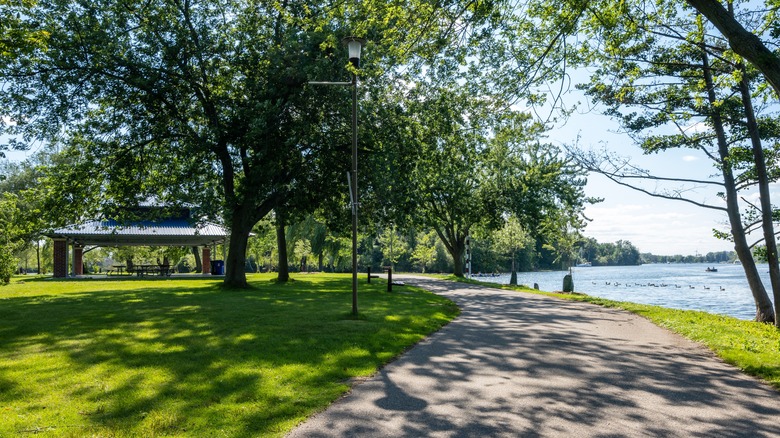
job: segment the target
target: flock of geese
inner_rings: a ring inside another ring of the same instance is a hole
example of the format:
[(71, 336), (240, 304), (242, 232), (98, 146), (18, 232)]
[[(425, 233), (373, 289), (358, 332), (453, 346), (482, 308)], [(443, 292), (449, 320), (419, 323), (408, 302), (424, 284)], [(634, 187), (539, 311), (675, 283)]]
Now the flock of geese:
[[(633, 287), (667, 287), (682, 288), (684, 287), (678, 284), (654, 283), (633, 283)], [(618, 287), (622, 286), (627, 287), (632, 287), (632, 285), (627, 283), (614, 282), (605, 282), (605, 285)], [(702, 286), (704, 290), (711, 290), (711, 287), (707, 286)], [(696, 286), (688, 285), (688, 289), (696, 289)], [(722, 286), (718, 286), (720, 291), (726, 291)], [(592, 284), (597, 284), (597, 281), (592, 281)]]

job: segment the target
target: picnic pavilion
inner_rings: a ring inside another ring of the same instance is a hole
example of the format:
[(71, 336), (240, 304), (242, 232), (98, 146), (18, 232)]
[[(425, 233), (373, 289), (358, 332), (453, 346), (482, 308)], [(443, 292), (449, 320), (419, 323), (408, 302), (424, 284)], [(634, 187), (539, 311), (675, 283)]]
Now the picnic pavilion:
[[(67, 278), (72, 259), (72, 275), (83, 275), (83, 253), (86, 246), (110, 247), (131, 246), (177, 246), (202, 248), (202, 274), (211, 273), (211, 246), (223, 243), (229, 233), (223, 226), (213, 223), (195, 220), (191, 216), (190, 209), (185, 208), (157, 219), (122, 222), (110, 219), (90, 221), (57, 229), (47, 234), (53, 241), (53, 277), (58, 278)], [(140, 207), (139, 211), (150, 210), (156, 207)]]

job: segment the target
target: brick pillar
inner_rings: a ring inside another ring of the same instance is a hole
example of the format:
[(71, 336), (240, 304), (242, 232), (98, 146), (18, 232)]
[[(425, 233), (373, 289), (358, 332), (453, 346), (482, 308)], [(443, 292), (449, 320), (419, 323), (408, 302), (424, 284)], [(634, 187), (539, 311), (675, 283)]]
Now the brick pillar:
[(53, 253), (53, 278), (66, 278), (68, 273), (67, 258), (67, 241), (64, 239), (54, 239), (53, 244), (54, 244)]
[(205, 246), (202, 251), (202, 273), (205, 274), (209, 274), (211, 273), (210, 258), (210, 248), (207, 246)]
[(73, 265), (74, 275), (83, 275), (83, 247), (78, 245), (73, 245)]

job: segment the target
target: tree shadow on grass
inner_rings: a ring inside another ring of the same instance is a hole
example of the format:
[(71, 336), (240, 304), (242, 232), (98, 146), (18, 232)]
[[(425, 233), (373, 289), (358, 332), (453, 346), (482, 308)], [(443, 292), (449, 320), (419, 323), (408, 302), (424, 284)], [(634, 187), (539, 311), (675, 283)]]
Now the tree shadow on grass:
[[(0, 309), (0, 374), (0, 405), (12, 406), (21, 414), (39, 400), (65, 402), (60, 406), (48, 406), (53, 416), (31, 416), (11, 423), (10, 433), (50, 426), (87, 432), (149, 435), (181, 432), (206, 434), (217, 430), (233, 436), (279, 434), (346, 391), (345, 379), (368, 373), (420, 338), (430, 317), (441, 312), (437, 302), (424, 294), (393, 296), (381, 292), (382, 286), (361, 286), (361, 320), (351, 320), (345, 316), (352, 302), (348, 278), (301, 279), (285, 285), (256, 282), (251, 289), (226, 290), (214, 285), (195, 289), (175, 283), (119, 291), (108, 288), (89, 292), (7, 298)], [(4, 378), (25, 373), (25, 382)]]

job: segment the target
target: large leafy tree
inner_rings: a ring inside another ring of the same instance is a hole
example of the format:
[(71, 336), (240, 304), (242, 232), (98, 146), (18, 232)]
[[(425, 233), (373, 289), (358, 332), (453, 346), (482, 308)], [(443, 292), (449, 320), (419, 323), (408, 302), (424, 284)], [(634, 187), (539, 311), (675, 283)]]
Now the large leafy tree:
[(244, 263), (249, 233), (255, 223), (284, 202), (289, 209), (315, 204), (342, 185), (346, 142), (339, 141), (347, 131), (343, 91), (333, 87), (306, 87), (307, 80), (340, 79), (348, 74), (338, 39), (353, 32), (370, 38), (384, 58), (374, 57), (376, 71), (405, 57), (431, 33), (457, 18), (471, 15), (470, 9), (455, 2), (430, 4), (420, 0), (391, 5), (382, 2), (366, 2), (358, 5), (290, 1), (212, 0), (94, 1), (42, 0), (19, 14), (20, 26), (36, 23), (50, 35), (47, 50), (36, 50), (3, 63), (0, 75), (7, 81), (6, 92), (0, 98), (2, 113), (19, 122), (4, 131), (24, 134), (28, 140), (60, 141), (80, 159), (81, 184), (64, 186), (83, 189), (77, 197), (84, 212), (91, 208), (94, 215), (108, 200), (127, 206), (154, 193), (160, 200), (193, 201), (224, 217), (231, 230), (225, 283), (245, 287)]
[[(721, 183), (710, 180), (694, 181), (688, 175), (668, 176), (651, 175), (632, 166), (605, 158), (594, 160), (592, 155), (586, 160), (591, 168), (623, 184), (663, 198), (683, 201), (726, 213), (731, 226), (728, 238), (734, 242), (756, 302), (758, 321), (771, 321), (774, 313), (750, 251), (745, 224), (740, 213), (739, 190), (753, 186), (758, 175), (769, 245), (773, 248), (774, 236), (766, 166), (757, 125), (752, 109), (752, 93), (758, 89), (750, 87), (750, 75), (722, 41), (706, 36), (706, 26), (700, 16), (685, 11), (668, 8), (643, 15), (641, 20), (614, 14), (609, 21), (602, 21), (604, 32), (597, 46), (590, 48), (591, 57), (602, 65), (595, 72), (588, 93), (607, 108), (606, 113), (616, 117), (645, 153), (657, 153), (678, 148), (690, 148), (711, 159), (721, 178)], [(720, 189), (726, 204), (702, 202), (688, 191), (693, 187), (714, 185)], [(765, 135), (778, 131), (774, 122), (766, 117), (763, 122)], [(671, 190), (655, 190), (659, 183), (675, 183)], [(774, 284), (778, 284), (775, 257), (771, 270)], [(641, 180), (650, 182), (651, 189), (644, 189)], [(759, 154), (754, 159), (751, 149)], [(745, 144), (751, 138), (752, 145)]]
[(487, 103), (451, 87), (421, 86), (414, 91), (410, 100), (410, 113), (415, 120), (418, 139), (418, 146), (422, 153), (412, 174), (418, 197), (418, 210), (425, 225), (435, 230), (447, 249), (454, 262), (456, 276), (463, 276), (463, 260), (466, 239), (472, 227), (479, 224), (498, 223), (501, 211), (485, 189), (486, 167), (487, 128), (486, 117), (489, 112)]
[(463, 259), (466, 237), (475, 229), (492, 230), (502, 226), (506, 218), (513, 217), (527, 234), (540, 239), (582, 228), (582, 211), (585, 204), (591, 201), (582, 194), (585, 181), (581, 170), (563, 157), (559, 149), (540, 141), (544, 131), (543, 126), (532, 122), (529, 115), (512, 111), (504, 100), (479, 97), (455, 87), (425, 86), (412, 92), (409, 105), (421, 154), (411, 178), (418, 191), (418, 211), (424, 219), (424, 225), (436, 231), (454, 261), (455, 275), (463, 275)]
[(87, 190), (99, 196), (86, 196), (84, 207), (97, 207), (106, 199), (130, 205), (154, 193), (163, 199), (198, 200), (223, 213), (231, 230), (231, 236), (226, 283), (237, 286), (246, 285), (243, 272), (247, 238), (252, 226), (285, 197), (293, 181), (306, 180), (301, 174), (318, 166), (313, 159), (333, 149), (333, 144), (321, 144), (306, 126), (323, 113), (313, 109), (314, 100), (301, 92), (309, 75), (330, 74), (338, 69), (329, 51), (335, 44), (333, 37), (317, 31), (319, 9), (292, 5), (285, 9), (262, 3), (166, 1), (146, 2), (94, 2), (44, 1), (29, 12), (30, 20), (40, 21), (51, 35), (51, 45), (34, 59), (21, 57), (1, 72), (10, 79), (9, 91), (4, 97), (5, 109), (21, 121), (15, 129), (34, 134), (45, 140), (59, 138), (82, 159), (78, 167), (85, 182), (96, 176)]
[(47, 171), (52, 163), (67, 163), (68, 158), (48, 150), (44, 150), (19, 163), (7, 162), (0, 166), (0, 192), (5, 198), (5, 223), (2, 227), (5, 231), (5, 243), (9, 245), (6, 250), (11, 253), (27, 250), (35, 246), (38, 272), (43, 272), (40, 249), (42, 238), (41, 231), (49, 224), (57, 223), (60, 219), (60, 212), (55, 209), (49, 208), (47, 201), (51, 188)]
[[(19, 13), (20, 26), (38, 24), (50, 35), (48, 48), (2, 60), (0, 75), (7, 81), (1, 111), (18, 122), (5, 128), (9, 133), (23, 133), (29, 140), (62, 141), (81, 161), (78, 168), (90, 194), (86, 205), (97, 211), (108, 199), (127, 206), (152, 194), (163, 200), (194, 201), (223, 215), (231, 231), (225, 283), (236, 286), (245, 286), (244, 261), (250, 229), (284, 199), (298, 206), (322, 188), (336, 186), (330, 179), (345, 158), (344, 144), (333, 142), (327, 134), (343, 125), (336, 102), (341, 98), (333, 87), (307, 88), (307, 80), (339, 78), (347, 74), (338, 39), (348, 32), (342, 17), (363, 14), (351, 6), (297, 1), (274, 2), (221, 0), (89, 1), (44, 0)], [(413, 26), (416, 8), (385, 8), (378, 11), (387, 21), (406, 17)], [(366, 20), (359, 31), (383, 37), (382, 30), (371, 27), (377, 20)], [(389, 57), (402, 52), (387, 51)]]

